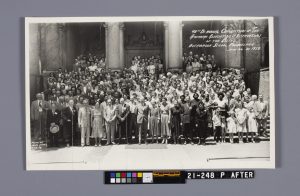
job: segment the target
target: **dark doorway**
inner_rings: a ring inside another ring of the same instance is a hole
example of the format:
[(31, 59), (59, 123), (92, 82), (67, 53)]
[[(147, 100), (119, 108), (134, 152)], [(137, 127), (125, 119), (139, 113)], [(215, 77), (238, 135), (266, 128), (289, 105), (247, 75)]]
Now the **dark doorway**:
[(131, 65), (132, 59), (135, 56), (139, 56), (143, 58), (147, 58), (153, 56), (160, 56), (161, 59), (163, 59), (164, 53), (163, 54), (164, 48), (164, 33), (163, 35), (164, 29), (163, 22), (125, 22), (125, 44), (124, 42), (125, 49), (125, 64), (127, 67)]
[(268, 68), (269, 66), (269, 44), (268, 40), (265, 44), (264, 42), (263, 55), (262, 68)]

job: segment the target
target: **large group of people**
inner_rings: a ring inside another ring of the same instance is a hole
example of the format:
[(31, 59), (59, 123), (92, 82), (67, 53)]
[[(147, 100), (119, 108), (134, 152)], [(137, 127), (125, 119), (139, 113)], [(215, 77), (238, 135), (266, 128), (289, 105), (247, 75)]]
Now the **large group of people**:
[(186, 53), (183, 54), (183, 68), (187, 73), (191, 73), (197, 71), (206, 71), (210, 70), (214, 72), (218, 71), (219, 68), (216, 60), (215, 55), (211, 54), (205, 55), (203, 52), (201, 55), (197, 54), (193, 55), (193, 53), (191, 50), (188, 54)]
[(70, 71), (60, 69), (49, 74), (47, 87), (45, 91), (37, 94), (37, 99), (31, 103), (32, 141), (46, 141), (50, 146), (93, 145), (97, 146), (123, 143), (130, 144), (134, 143), (143, 144), (153, 143), (178, 144), (205, 144), (208, 137), (213, 137), (216, 143), (231, 142), (229, 143), (255, 142), (258, 135), (266, 135), (267, 118), (269, 114), (268, 103), (262, 96), (252, 94), (251, 89), (247, 88), (239, 69), (218, 69), (213, 55), (195, 55), (191, 52), (183, 57), (184, 72), (166, 72), (159, 55), (147, 58), (136, 56), (132, 59), (132, 65), (119, 71), (113, 71), (105, 67), (105, 58), (99, 58), (90, 54), (86, 55), (81, 55), (75, 60), (74, 69)]

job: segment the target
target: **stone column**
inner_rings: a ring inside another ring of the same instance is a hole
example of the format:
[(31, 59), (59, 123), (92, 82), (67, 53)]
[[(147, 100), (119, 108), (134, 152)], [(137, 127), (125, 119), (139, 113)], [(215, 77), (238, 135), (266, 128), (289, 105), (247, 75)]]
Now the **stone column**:
[(165, 57), (164, 64), (166, 68), (167, 69), (168, 69), (169, 61), (168, 62), (169, 58), (168, 60), (169, 56), (169, 43), (168, 28), (168, 22), (164, 22), (164, 55)]
[(180, 27), (179, 34), (180, 32), (179, 39), (180, 40), (179, 43), (180, 47), (179, 45), (180, 53), (179, 51), (180, 57), (179, 61), (180, 63), (180, 68), (182, 71), (183, 67), (183, 40), (182, 42), (183, 36), (183, 28), (184, 24), (182, 23), (181, 22)]
[(42, 91), (41, 82), (40, 64), (41, 48), (41, 24), (30, 24), (29, 27), (28, 36), (29, 34), (29, 40), (25, 40), (29, 43), (29, 55), (30, 83), (30, 101), (34, 101), (36, 94), (37, 93)]
[(125, 28), (124, 23), (120, 23), (119, 27), (120, 29), (120, 36), (119, 40), (120, 50), (119, 48), (120, 52), (119, 50), (120, 54), (120, 66), (122, 66), (122, 68), (125, 66), (124, 61), (124, 32)]
[(68, 68), (66, 66), (66, 35), (65, 36), (66, 32), (66, 27), (65, 23), (59, 23), (58, 25), (57, 23), (58, 32), (59, 46), (58, 51), (59, 49), (59, 54), (58, 54), (60, 61), (60, 67), (62, 67), (64, 69)]
[(106, 22), (105, 24), (103, 24), (104, 29), (105, 27), (105, 58), (106, 68), (108, 68), (108, 62), (109, 64), (108, 59), (109, 61), (108, 56), (109, 47), (108, 40), (108, 26)]
[(170, 70), (181, 70), (182, 68), (182, 22), (180, 21), (169, 21), (165, 27), (165, 47), (167, 55), (166, 60), (167, 58), (167, 69)]
[[(123, 66), (120, 61), (121, 51), (124, 55), (124, 51), (122, 47), (122, 50), (120, 50), (121, 46), (121, 41), (123, 46), (123, 42), (121, 39), (120, 24), (119, 22), (109, 22), (104, 25), (104, 26), (106, 30), (106, 36), (105, 34), (106, 40), (106, 64), (107, 68), (109, 68), (113, 70), (118, 70), (122, 69), (124, 65)], [(123, 56), (123, 60), (124, 62), (124, 58)]]

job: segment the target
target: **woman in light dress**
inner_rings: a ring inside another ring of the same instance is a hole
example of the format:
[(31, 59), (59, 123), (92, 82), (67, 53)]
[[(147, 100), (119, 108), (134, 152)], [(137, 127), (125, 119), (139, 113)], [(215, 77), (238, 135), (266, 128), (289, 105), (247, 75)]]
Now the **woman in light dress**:
[(101, 111), (101, 108), (99, 102), (96, 102), (95, 107), (92, 113), (92, 133), (91, 137), (94, 138), (95, 138), (95, 146), (101, 146), (101, 141), (104, 135), (104, 126), (103, 111)]
[(236, 110), (235, 113), (236, 113), (237, 123), (237, 133), (238, 131), (239, 142), (242, 142), (243, 141), (243, 137), (244, 133), (247, 133), (247, 129), (246, 125), (247, 121), (247, 113), (248, 113), (246, 109), (244, 108), (243, 104), (240, 104)]
[(258, 132), (258, 126), (256, 118), (256, 115), (253, 108), (251, 108), (253, 107), (249, 108), (248, 115), (248, 132), (249, 132), (251, 136), (251, 141), (254, 143), (255, 142), (254, 137)]
[(186, 73), (190, 74), (193, 70), (192, 64), (189, 60), (186, 67)]
[(218, 99), (216, 99), (216, 103), (220, 112), (221, 120), (221, 128), (222, 132), (220, 133), (222, 133), (221, 138), (222, 142), (225, 142), (225, 137), (226, 133), (225, 132), (226, 128), (226, 124), (225, 120), (227, 116), (227, 112), (226, 111), (228, 107), (228, 102), (225, 98), (224, 100), (224, 95), (223, 93), (219, 93), (218, 95)]
[(233, 133), (234, 135), (237, 131), (236, 121), (237, 121), (235, 117), (235, 113), (232, 111), (230, 111), (228, 112), (230, 116), (226, 119), (227, 123), (227, 128), (229, 135), (230, 143), (233, 143)]
[(170, 108), (168, 104), (167, 103), (167, 98), (164, 97), (162, 100), (162, 102), (160, 108), (161, 130), (161, 135), (163, 139), (162, 142), (162, 144), (166, 143), (167, 145), (168, 141), (168, 137), (172, 136), (171, 135), (170, 126), (169, 128), (170, 118)]
[(201, 66), (197, 59), (195, 58), (193, 62), (192, 63), (192, 70), (193, 72), (198, 71), (200, 70)]
[(149, 123), (149, 129), (152, 136), (152, 143), (154, 143), (154, 139), (155, 137), (155, 142), (158, 143), (158, 138), (159, 120), (160, 120), (159, 117), (159, 109), (156, 102), (153, 99), (151, 102), (150, 112)]

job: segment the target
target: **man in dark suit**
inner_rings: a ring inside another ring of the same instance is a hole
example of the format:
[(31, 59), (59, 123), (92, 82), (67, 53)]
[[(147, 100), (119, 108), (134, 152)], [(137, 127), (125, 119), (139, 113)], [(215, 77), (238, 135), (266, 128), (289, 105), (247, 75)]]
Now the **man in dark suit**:
[(198, 107), (200, 102), (198, 93), (194, 93), (193, 98), (194, 98), (191, 102), (190, 107), (191, 105), (190, 118), (190, 135), (187, 137), (190, 137), (191, 141), (191, 144), (195, 144), (193, 142), (193, 138), (196, 134), (197, 133), (196, 120), (196, 115)]
[(180, 96), (181, 101), (180, 105), (181, 109), (181, 119), (182, 133), (185, 140), (184, 144), (186, 144), (188, 140), (190, 135), (191, 135), (191, 130), (190, 126), (191, 114), (190, 114), (192, 107), (191, 109), (190, 103), (185, 100), (185, 95), (181, 95), (183, 96)]
[(71, 99), (70, 101), (69, 99), (68, 105), (63, 111), (63, 138), (66, 145), (67, 146), (73, 145), (74, 140), (73, 142), (75, 131), (76, 131), (77, 123), (78, 118), (77, 111), (74, 105), (74, 101)]
[(131, 98), (129, 105), (130, 107), (130, 112), (128, 117), (129, 119), (128, 118), (129, 124), (129, 136), (131, 136), (131, 138), (135, 137), (135, 139), (136, 141), (138, 137), (137, 122), (137, 105), (136, 100), (135, 98)]
[[(60, 125), (61, 115), (60, 111), (56, 109), (56, 103), (52, 102), (50, 106), (50, 110), (47, 110), (47, 128), (49, 131), (49, 138), (48, 143), (49, 141), (49, 147), (58, 147), (59, 143), (59, 136), (61, 129)], [(59, 128), (59, 132), (52, 132), (51, 130), (54, 126), (58, 126)]]
[(40, 93), (39, 92), (36, 96), (37, 100), (33, 101), (31, 105), (30, 112), (31, 120), (32, 124), (33, 140), (36, 141), (40, 141), (45, 139), (45, 121), (46, 111), (48, 107), (48, 103), (44, 100), (43, 99), (43, 95)]
[(120, 100), (120, 104), (118, 104), (116, 109), (117, 113), (117, 118), (118, 138), (119, 136), (118, 141), (119, 139), (118, 143), (120, 143), (121, 138), (125, 137), (126, 138), (126, 142), (128, 145), (128, 139), (129, 135), (128, 131), (128, 125), (129, 123), (127, 118), (130, 112), (130, 110), (129, 105), (125, 104), (124, 102), (124, 98), (121, 98)]

